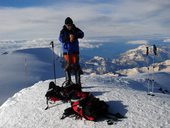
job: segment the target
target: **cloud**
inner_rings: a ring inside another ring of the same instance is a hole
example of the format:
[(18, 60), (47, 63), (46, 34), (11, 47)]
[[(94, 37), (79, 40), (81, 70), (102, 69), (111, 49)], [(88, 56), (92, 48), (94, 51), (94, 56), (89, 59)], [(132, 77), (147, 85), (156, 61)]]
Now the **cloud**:
[(1, 16), (0, 25), (0, 40), (5, 39), (24, 39), (47, 38), (58, 38), (58, 35), (63, 25), (65, 18), (68, 16), (72, 17), (76, 25), (82, 29), (85, 33), (85, 37), (104, 36), (125, 36), (132, 35), (130, 36), (141, 35), (164, 34), (169, 35), (170, 33), (170, 25), (169, 23), (170, 19), (169, 15), (170, 9), (170, 4), (169, 0), (165, 0), (160, 2), (159, 0), (145, 0), (141, 1), (131, 0), (123, 0), (117, 1), (99, 2), (92, 0), (88, 0), (87, 3), (74, 0), (70, 2), (57, 2), (52, 5), (35, 7), (19, 8), (0, 8), (0, 18)]
[(147, 45), (148, 43), (148, 41), (146, 40), (136, 40), (134, 41), (129, 41), (126, 43), (130, 44), (134, 44)]

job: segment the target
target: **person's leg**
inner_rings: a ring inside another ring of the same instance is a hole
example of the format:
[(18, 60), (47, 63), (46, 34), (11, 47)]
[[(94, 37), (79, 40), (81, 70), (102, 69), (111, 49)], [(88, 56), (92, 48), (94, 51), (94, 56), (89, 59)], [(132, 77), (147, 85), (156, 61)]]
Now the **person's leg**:
[(64, 55), (64, 58), (66, 62), (65, 69), (64, 68), (65, 72), (66, 84), (66, 86), (70, 84), (71, 82), (71, 69), (70, 62), (69, 58), (70, 60), (69, 55)]
[(81, 81), (80, 72), (78, 69), (76, 72), (75, 70), (75, 78), (76, 84), (77, 84), (81, 85)]
[(66, 80), (66, 84), (70, 84), (71, 82), (71, 74), (69, 70), (66, 70), (65, 73)]
[(81, 84), (81, 80), (80, 73), (80, 69), (79, 58), (79, 54), (75, 54), (74, 57), (74, 64), (75, 68), (74, 66), (75, 72), (75, 80), (76, 84), (82, 85)]

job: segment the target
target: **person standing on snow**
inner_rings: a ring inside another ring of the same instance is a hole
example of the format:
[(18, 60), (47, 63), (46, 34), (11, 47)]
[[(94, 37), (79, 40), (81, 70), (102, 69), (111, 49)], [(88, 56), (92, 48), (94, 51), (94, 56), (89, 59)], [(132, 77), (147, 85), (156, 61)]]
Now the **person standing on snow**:
[(73, 24), (73, 20), (69, 17), (68, 16), (65, 20), (65, 25), (64, 25), (62, 30), (60, 31), (59, 40), (62, 44), (64, 60), (66, 61), (65, 71), (66, 81), (66, 86), (72, 84), (71, 75), (71, 71), (74, 70), (75, 74), (75, 82), (81, 86), (80, 75), (81, 71), (79, 61), (79, 43), (78, 39), (82, 39), (84, 36), (84, 32), (78, 28)]

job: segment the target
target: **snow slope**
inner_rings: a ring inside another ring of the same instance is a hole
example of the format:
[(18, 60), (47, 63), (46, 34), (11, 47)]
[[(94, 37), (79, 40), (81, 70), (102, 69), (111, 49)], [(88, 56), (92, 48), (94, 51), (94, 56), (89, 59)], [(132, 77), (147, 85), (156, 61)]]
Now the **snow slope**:
[[(170, 128), (170, 95), (166, 94), (158, 93), (157, 92), (155, 97), (151, 97), (146, 94), (146, 88), (144, 83), (139, 80), (126, 77), (113, 77), (106, 75), (93, 75), (89, 76), (82, 76), (83, 91), (88, 91), (92, 92), (95, 96), (100, 98), (107, 102), (110, 106), (110, 111), (116, 113), (114, 112), (119, 112), (124, 115), (128, 117), (128, 118), (111, 126), (107, 125), (106, 121), (95, 122), (83, 120), (75, 120), (72, 118), (67, 118), (63, 120), (59, 120), (65, 108), (66, 108), (70, 105), (67, 103), (63, 103), (59, 102), (51, 108), (47, 110), (43, 110), (46, 106), (46, 101), (44, 96), (48, 88), (50, 80), (44, 81), (37, 83), (31, 87), (24, 89), (17, 93), (11, 98), (8, 99), (0, 108), (0, 128), (108, 128), (112, 127), (117, 128)], [(64, 80), (64, 78), (60, 78), (56, 80), (59, 86)]]
[[(0, 55), (0, 101), (0, 105), (4, 102), (10, 97), (20, 90), (24, 88), (34, 84), (41, 80), (53, 79), (53, 73), (52, 56), (52, 52), (49, 46), (45, 48), (34, 48), (18, 50), (12, 52), (4, 55)], [(56, 70), (57, 68), (56, 74), (57, 78), (63, 77), (64, 76), (64, 72), (61, 66), (60, 60), (59, 60), (57, 55), (55, 56), (56, 60)]]

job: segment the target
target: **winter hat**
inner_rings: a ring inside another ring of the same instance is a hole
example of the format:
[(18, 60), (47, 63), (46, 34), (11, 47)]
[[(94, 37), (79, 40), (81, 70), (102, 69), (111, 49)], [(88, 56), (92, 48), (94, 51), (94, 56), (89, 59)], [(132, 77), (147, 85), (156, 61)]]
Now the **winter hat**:
[(73, 20), (69, 17), (68, 16), (65, 20), (65, 24), (73, 24)]

